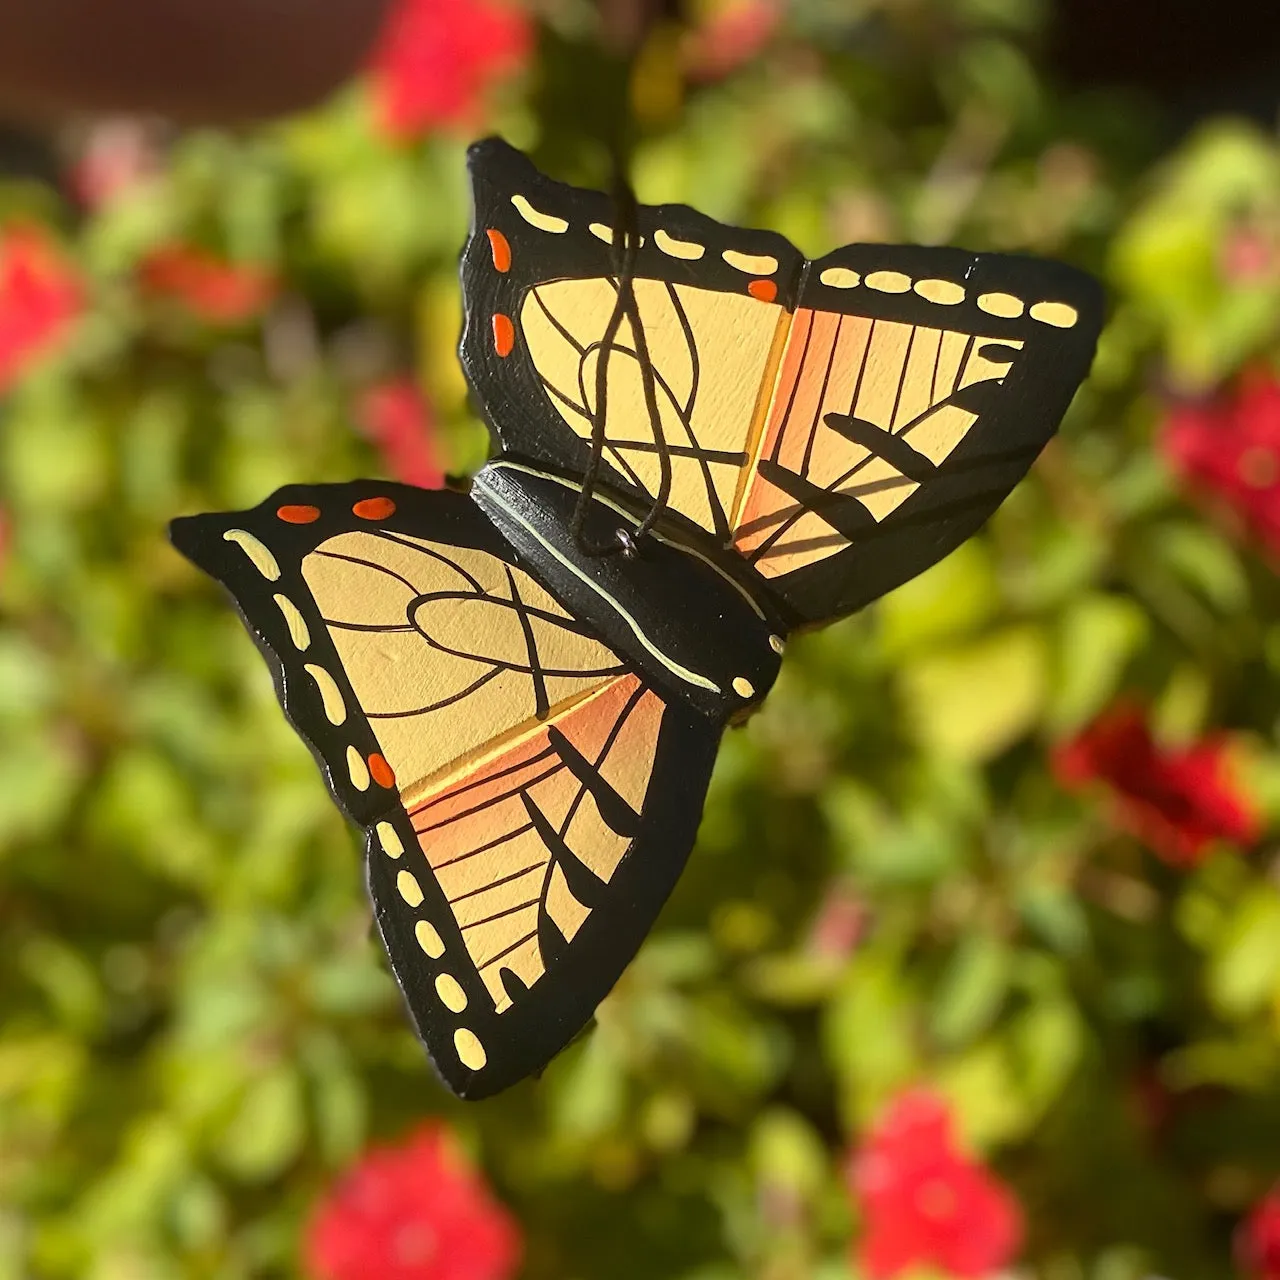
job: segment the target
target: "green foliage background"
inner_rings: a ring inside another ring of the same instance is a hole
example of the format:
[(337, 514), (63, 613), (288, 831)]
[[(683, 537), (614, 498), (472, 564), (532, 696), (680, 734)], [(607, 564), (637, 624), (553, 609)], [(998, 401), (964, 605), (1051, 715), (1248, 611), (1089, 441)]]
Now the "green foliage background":
[[(452, 1102), (428, 1071), (371, 932), (356, 843), (276, 707), (268, 673), (225, 601), (166, 546), (164, 524), (177, 513), (254, 504), (279, 484), (369, 475), (378, 463), (348, 421), (354, 393), (410, 360), (439, 411), (452, 470), (475, 468), (486, 452), (453, 356), (460, 318), (455, 262), (468, 225), (462, 137), (396, 146), (378, 137), (361, 87), (304, 118), (242, 134), (181, 137), (163, 176), (83, 220), (44, 187), (7, 183), (0, 207), (56, 226), (92, 283), (91, 311), (69, 348), (18, 386), (3, 412), (0, 479), (12, 540), (0, 596), (0, 1276), (132, 1280), (295, 1276), (297, 1232), (316, 1193), (370, 1140), (444, 1113), (467, 1138), (527, 1230), (527, 1276), (539, 1280), (837, 1280), (852, 1276), (842, 1163), (851, 1138), (897, 1088), (927, 1080), (955, 1102), (967, 1139), (1010, 1179), (1029, 1214), (1028, 1273), (1050, 1280), (1227, 1277), (1232, 1224), (1280, 1171), (1280, 895), (1271, 845), (1175, 874), (1050, 780), (1047, 749), (1128, 689), (1148, 699), (1172, 742), (1217, 724), (1238, 728), (1252, 788), (1269, 812), (1280, 810), (1280, 596), (1273, 569), (1182, 503), (1150, 443), (1165, 384), (1200, 390), (1280, 351), (1280, 283), (1231, 284), (1219, 268), (1222, 239), (1242, 215), (1272, 229), (1280, 219), (1280, 145), (1229, 121), (1206, 129), (1163, 160), (1153, 117), (1131, 101), (1055, 90), (1037, 59), (1045, 15), (1033, 0), (795, 0), (770, 51), (717, 84), (682, 86), (676, 31), (655, 33), (630, 82), (602, 60), (589, 8), (547, 5), (539, 59), (492, 124), (563, 179), (605, 183), (602, 125), (630, 104), (639, 121), (633, 173), (643, 201), (685, 200), (724, 220), (778, 228), (813, 256), (854, 238), (946, 242), (1068, 257), (1107, 278), (1115, 311), (1097, 366), (1058, 441), (981, 537), (868, 613), (795, 643), (769, 705), (725, 744), (696, 853), (660, 924), (586, 1036), (536, 1081), (479, 1107)], [(260, 327), (214, 331), (144, 299), (132, 272), (147, 250), (177, 237), (278, 267), (287, 289)], [(856, 947), (830, 943), (839, 919), (858, 923)]]

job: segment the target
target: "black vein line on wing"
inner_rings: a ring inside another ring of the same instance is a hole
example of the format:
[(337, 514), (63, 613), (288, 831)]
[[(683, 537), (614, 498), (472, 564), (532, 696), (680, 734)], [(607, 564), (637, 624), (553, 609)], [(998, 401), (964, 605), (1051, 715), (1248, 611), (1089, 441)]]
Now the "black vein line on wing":
[(511, 841), (533, 830), (532, 824), (528, 823), (483, 845), (433, 866), (433, 871), (438, 872), (480, 855)]
[(808, 358), (814, 327), (814, 313), (810, 310), (801, 355), (789, 394), (787, 407), (780, 427), (774, 440), (771, 459), (775, 464), (779, 462), (782, 445), (787, 434), (802, 378), (803, 371)]
[(508, 874), (462, 894), (455, 898), (446, 899), (453, 905), (469, 900), (528, 875), (535, 870), (540, 870), (544, 865), (544, 858), (516, 872)]
[(518, 784), (510, 790), (481, 802), (466, 810), (422, 828), (414, 828), (419, 835), (424, 835), (434, 830), (440, 829), (502, 803), (521, 794), (526, 788), (534, 786), (560, 772), (566, 766), (558, 764), (524, 783)]
[(801, 476), (808, 477), (814, 443), (822, 415), (822, 411), (825, 401), (835, 360), (844, 319), (842, 314), (838, 319), (835, 335), (832, 341), (821, 390), (815, 407), (813, 420), (809, 428), (809, 433), (803, 457)]
[[(693, 458), (704, 459), (712, 465), (727, 465), (744, 466), (749, 459), (748, 453), (723, 450), (712, 450), (687, 446), (667, 445), (666, 450), (671, 457)], [(629, 452), (654, 453), (659, 452), (658, 446), (652, 442), (618, 440), (611, 443), (611, 447), (618, 451)]]
[(337, 630), (360, 633), (389, 634), (415, 632), (419, 630), (411, 624), (387, 624), (355, 623), (336, 620), (321, 616), (321, 620), (327, 627)]
[(411, 817), (424, 813), (430, 808), (447, 800), (452, 800), (471, 791), (524, 770), (547, 759), (555, 757), (555, 751), (548, 745), (538, 754), (508, 766), (501, 770), (473, 780), (428, 799), (410, 812)]
[(428, 705), (411, 710), (380, 713), (365, 711), (366, 718), (370, 720), (386, 720), (405, 719), (437, 711), (460, 702), (487, 684), (503, 672), (504, 668), (496, 666), (463, 690)]
[(545, 677), (542, 670), (536, 641), (530, 620), (524, 608), (512, 570), (507, 567), (507, 576), (513, 604), (519, 620), (527, 649), (529, 664), (529, 674), (534, 687), (536, 719), (540, 721), (545, 719), (550, 709)]
[(565, 340), (578, 352), (580, 357), (585, 357), (586, 349), (558, 319), (550, 310), (541, 295), (540, 290), (542, 286), (536, 286), (530, 291), (547, 319)]
[[(522, 601), (524, 610), (530, 618), (535, 618), (574, 634), (598, 642), (595, 632), (585, 623), (569, 615), (554, 612)], [(456, 591), (434, 591), (420, 595), (412, 602), (411, 607), (439, 601), (452, 601), (466, 602), (480, 599), (470, 592)], [(506, 597), (487, 595), (482, 598), (487, 602), (508, 609), (514, 608), (514, 602)]]
[(675, 311), (685, 337), (689, 351), (691, 368), (691, 383), (689, 395), (684, 408), (685, 415), (691, 420), (696, 402), (700, 381), (700, 359), (696, 339), (685, 309), (672, 282), (665, 282), (669, 298)]
[(590, 422), (591, 417), (584, 405), (580, 405), (569, 396), (558, 388), (545, 377), (539, 374), (539, 380), (545, 391), (572, 411)]
[[(483, 586), (463, 565), (435, 549), (421, 544), (408, 537), (400, 535), (393, 530), (381, 529), (375, 532), (375, 536), (380, 537), (438, 561), (452, 569), (461, 576), (481, 595), (488, 594)], [(492, 553), (480, 553), (488, 556)], [(492, 556), (496, 560), (501, 558)]]
[(398, 581), (414, 592), (415, 596), (422, 593), (419, 587), (399, 573), (381, 564), (358, 557), (345, 554), (317, 549), (313, 554), (322, 557), (359, 565), (374, 570)]
[[(424, 631), (415, 629), (429, 647), (449, 656), (494, 667), (513, 673), (532, 676), (536, 684), (539, 678), (601, 678), (619, 674), (626, 668), (621, 664), (604, 668), (592, 668), (578, 667), (566, 669), (552, 668), (543, 668), (537, 665), (536, 646), (533, 651), (534, 661), (528, 666), (511, 661), (504, 661), (447, 646)], [(531, 630), (526, 639), (531, 642)], [(512, 602), (502, 601), (509, 606)]]
[[(538, 906), (539, 899), (536, 898), (509, 908), (483, 919), (460, 926), (460, 931), (465, 933), (469, 930), (487, 925), (530, 908)], [(539, 868), (543, 865), (539, 863)]]
[(936, 404), (938, 396), (938, 378), (941, 367), (941, 354), (949, 331), (940, 331), (935, 356), (930, 386), (930, 405)]
[(482, 972), (538, 936), (536, 929), (510, 945), (492, 957), (477, 966), (477, 971)]
[(907, 348), (900, 372), (893, 407), (888, 420), (888, 433), (893, 433), (910, 367), (910, 362), (919, 330), (919, 326), (912, 326)]

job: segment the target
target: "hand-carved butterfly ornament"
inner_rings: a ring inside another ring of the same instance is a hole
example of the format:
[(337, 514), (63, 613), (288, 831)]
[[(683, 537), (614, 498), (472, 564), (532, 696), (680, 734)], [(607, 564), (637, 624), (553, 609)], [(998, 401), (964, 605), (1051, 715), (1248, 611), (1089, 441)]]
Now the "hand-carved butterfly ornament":
[(1031, 466), (1090, 368), (1103, 300), (1093, 280), (1057, 263), (936, 248), (849, 246), (813, 263), (773, 232), (726, 227), (684, 206), (632, 207), (623, 279), (609, 196), (554, 183), (500, 139), (471, 148), (475, 224), (462, 261), (466, 319), (461, 358), (500, 451), (463, 494), (374, 482), (284, 488), (254, 510), (176, 520), (175, 546), (229, 589), (274, 670), (285, 712), (319, 759), (338, 804), (367, 832), (367, 875), (378, 924), (411, 1013), (441, 1076), (459, 1096), (481, 1099), (538, 1070), (584, 1027), (638, 948), (689, 856), (722, 730), (760, 704), (775, 680), (787, 634), (850, 614), (939, 560), (978, 529)]

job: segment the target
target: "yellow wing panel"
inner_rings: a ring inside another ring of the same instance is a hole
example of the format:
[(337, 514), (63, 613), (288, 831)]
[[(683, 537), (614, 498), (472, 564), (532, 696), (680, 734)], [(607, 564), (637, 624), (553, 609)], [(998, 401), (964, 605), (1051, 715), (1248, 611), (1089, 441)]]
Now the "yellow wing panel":
[(614, 680), (623, 668), (616, 654), (589, 635), (526, 573), (483, 551), (453, 547), (382, 530), (359, 530), (330, 537), (303, 560), (302, 572), (335, 645), (352, 689), (373, 730), (406, 806), (546, 720)]

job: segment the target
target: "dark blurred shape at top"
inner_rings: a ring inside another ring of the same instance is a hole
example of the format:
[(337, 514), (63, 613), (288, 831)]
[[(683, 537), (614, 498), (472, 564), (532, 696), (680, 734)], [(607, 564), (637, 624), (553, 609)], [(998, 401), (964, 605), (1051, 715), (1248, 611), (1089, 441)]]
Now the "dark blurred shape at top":
[(1136, 88), (1156, 95), (1173, 113), (1176, 123), (1187, 125), (1198, 116), (1223, 111), (1245, 112), (1273, 123), (1280, 108), (1280, 4), (1275, 0), (1055, 0), (1054, 62), (1070, 80), (1079, 84)]
[(186, 121), (213, 123), (258, 119), (301, 109), (325, 97), (360, 65), (377, 33), (389, 0), (4, 0), (0, 5), (0, 112), (55, 117), (73, 111), (152, 113)]

